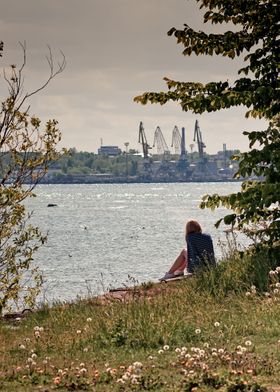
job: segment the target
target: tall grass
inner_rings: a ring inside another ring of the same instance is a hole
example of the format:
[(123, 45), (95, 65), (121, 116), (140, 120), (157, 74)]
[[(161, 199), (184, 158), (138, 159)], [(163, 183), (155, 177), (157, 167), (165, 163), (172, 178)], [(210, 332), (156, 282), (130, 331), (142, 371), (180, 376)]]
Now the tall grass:
[[(51, 308), (45, 306), (19, 324), (12, 325), (0, 323), (0, 387), (5, 390), (33, 390), (34, 385), (44, 385), (63, 390), (126, 391), (156, 390), (169, 391), (188, 390), (190, 380), (201, 385), (208, 380), (213, 369), (219, 370), (216, 388), (231, 384), (231, 371), (250, 371), (243, 380), (253, 376), (260, 381), (280, 383), (279, 374), (280, 353), (278, 348), (280, 315), (279, 308), (280, 298), (268, 272), (279, 264), (279, 248), (232, 254), (215, 268), (171, 286), (160, 284), (161, 290), (154, 296), (155, 286), (146, 284), (143, 288), (144, 296), (135, 295), (141, 288), (137, 287), (133, 301), (115, 302), (101, 305), (95, 298), (64, 304), (57, 304)], [(133, 385), (131, 376), (128, 381), (121, 379), (134, 361), (141, 361), (143, 369)], [(250, 353), (240, 359), (236, 347), (244, 347), (246, 341), (253, 341)], [(206, 359), (194, 358), (193, 347), (206, 351)], [(174, 355), (182, 351), (187, 350), (193, 362)], [(215, 357), (211, 353), (212, 348), (226, 354)], [(226, 361), (237, 361), (235, 367)], [(268, 359), (273, 353), (273, 365)], [(270, 291), (271, 295), (264, 296), (265, 291)], [(262, 356), (266, 358), (268, 362), (262, 362)], [(221, 381), (225, 376), (226, 384)], [(153, 357), (159, 358), (154, 362)]]

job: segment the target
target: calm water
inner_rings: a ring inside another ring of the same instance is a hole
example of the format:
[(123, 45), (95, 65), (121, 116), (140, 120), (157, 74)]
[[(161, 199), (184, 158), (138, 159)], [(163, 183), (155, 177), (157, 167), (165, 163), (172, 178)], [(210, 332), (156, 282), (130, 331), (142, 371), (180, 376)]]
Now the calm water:
[[(198, 205), (202, 195), (216, 192), (225, 194), (237, 191), (241, 185), (237, 183), (181, 183), (174, 184), (60, 185), (42, 185), (37, 188), (37, 198), (28, 201), (28, 208), (34, 211), (33, 221), (40, 226), (43, 232), (48, 232), (48, 243), (35, 255), (35, 259), (43, 272), (45, 280), (43, 295), (45, 300), (69, 300), (92, 293), (97, 294), (109, 288), (131, 283), (129, 276), (140, 282), (158, 279), (167, 269), (184, 245), (184, 227), (187, 219), (194, 218), (201, 222), (204, 230), (212, 235), (217, 255), (222, 254), (217, 242), (226, 239), (222, 229), (214, 229), (214, 222), (226, 212), (222, 209), (214, 212), (199, 209)], [(57, 207), (47, 208), (48, 203), (56, 203)]]

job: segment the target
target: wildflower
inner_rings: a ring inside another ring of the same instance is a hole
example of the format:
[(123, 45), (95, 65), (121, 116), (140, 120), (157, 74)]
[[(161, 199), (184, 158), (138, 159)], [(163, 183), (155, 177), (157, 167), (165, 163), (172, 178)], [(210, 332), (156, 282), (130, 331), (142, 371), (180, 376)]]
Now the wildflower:
[(169, 350), (169, 346), (168, 345), (164, 345), (163, 348), (164, 352), (165, 351)]
[(19, 349), (24, 350), (25, 350), (26, 347), (22, 344), (20, 344), (19, 347)]
[(247, 351), (247, 348), (245, 347), (241, 347), (241, 350), (243, 353)]
[(186, 359), (190, 359), (191, 357), (191, 355), (187, 353), (185, 356)]
[(149, 360), (153, 360), (154, 358), (154, 357), (150, 355), (148, 358)]
[(274, 285), (278, 288), (280, 288), (280, 283), (278, 282)]
[(183, 346), (181, 349), (181, 351), (185, 351), (186, 353), (187, 349), (187, 348)]
[(28, 363), (32, 363), (33, 361), (33, 360), (30, 356), (27, 360)]
[(37, 357), (37, 356), (34, 352), (31, 356), (32, 359), (36, 359)]
[(40, 338), (40, 333), (37, 329), (34, 334), (36, 338)]
[(82, 331), (81, 330), (77, 330), (76, 332), (78, 335), (82, 333)]
[(248, 297), (251, 296), (251, 292), (247, 292), (244, 294)]
[(40, 327), (39, 326), (35, 326), (34, 329), (34, 331), (39, 331), (40, 329)]
[(140, 370), (143, 366), (144, 365), (140, 362), (134, 362), (133, 364), (134, 368), (140, 368)]
[(197, 328), (195, 331), (195, 335), (196, 333), (197, 335), (201, 333), (201, 329)]
[(245, 346), (251, 346), (252, 344), (253, 343), (249, 340), (248, 340), (246, 341), (245, 342)]
[(275, 275), (276, 272), (274, 270), (270, 270), (269, 273), (270, 277), (271, 276)]
[(133, 385), (138, 384), (138, 381), (136, 377), (134, 376), (135, 377), (132, 376), (131, 380), (131, 384), (135, 384)]
[(176, 348), (175, 351), (177, 353), (181, 353), (181, 349), (180, 348)]
[(15, 370), (18, 372), (20, 372), (22, 369), (19, 365)]
[(39, 332), (43, 332), (44, 331), (44, 327), (39, 327)]
[(251, 287), (251, 291), (255, 291), (256, 290), (256, 286), (252, 285)]
[(221, 347), (218, 351), (219, 354), (223, 354), (224, 353), (224, 349), (222, 348)]
[(46, 360), (44, 360), (42, 361), (43, 365), (47, 365), (48, 361)]
[(83, 367), (86, 365), (83, 363), (84, 362), (80, 363), (80, 365), (78, 366)]
[(88, 319), (85, 321), (90, 322), (92, 321), (92, 318), (88, 317), (90, 318), (86, 318)]
[(203, 345), (203, 347), (208, 348), (209, 348), (209, 343), (205, 342)]
[(215, 327), (219, 327), (220, 325), (220, 324), (217, 320), (214, 324)]
[(30, 343), (30, 338), (27, 338), (25, 339), (26, 343)]
[(83, 367), (83, 368), (80, 369), (79, 373), (81, 374), (85, 374), (87, 371), (87, 369)]
[(277, 343), (280, 345), (280, 338)]
[(125, 380), (122, 378), (121, 378), (117, 380), (116, 383), (121, 384), (125, 384)]
[(124, 381), (128, 381), (130, 377), (130, 373), (126, 372), (122, 377), (122, 378)]
[(109, 363), (105, 363), (104, 365), (106, 368), (109, 367)]
[(280, 272), (280, 268), (279, 265), (276, 269), (276, 272), (279, 273)]
[(158, 352), (158, 354), (162, 354), (164, 352), (161, 348)]
[(61, 378), (58, 376), (53, 379), (53, 383), (56, 385), (59, 385), (61, 381)]
[(218, 355), (216, 351), (213, 351), (212, 354), (213, 357), (216, 357)]
[(273, 290), (274, 294), (278, 294), (279, 292), (279, 290), (277, 288)]
[(84, 352), (88, 352), (88, 348), (86, 346), (83, 350)]

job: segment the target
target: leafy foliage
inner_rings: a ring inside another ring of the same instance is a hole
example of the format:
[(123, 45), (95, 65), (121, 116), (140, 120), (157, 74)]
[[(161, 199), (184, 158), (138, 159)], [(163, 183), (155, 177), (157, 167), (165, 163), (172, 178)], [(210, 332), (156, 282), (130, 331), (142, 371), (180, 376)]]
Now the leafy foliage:
[(192, 111), (196, 113), (210, 112), (241, 105), (249, 108), (245, 117), (264, 118), (270, 122), (267, 129), (261, 132), (243, 132), (249, 138), (250, 146), (250, 151), (234, 158), (239, 161), (239, 169), (234, 177), (239, 178), (257, 177), (254, 179), (244, 180), (240, 192), (228, 196), (208, 195), (204, 197), (201, 207), (209, 207), (213, 209), (222, 205), (231, 208), (234, 213), (226, 216), (223, 220), (225, 224), (236, 226), (250, 232), (253, 224), (255, 238), (270, 243), (280, 240), (280, 212), (279, 208), (280, 170), (279, 164), (280, 160), (279, 111), (280, 107), (279, 92), (279, 25), (278, 0), (195, 0), (200, 4), (200, 8), (205, 8), (204, 21), (213, 24), (230, 23), (236, 26), (237, 31), (227, 31), (222, 34), (207, 34), (201, 31), (195, 31), (185, 23), (183, 30), (172, 28), (167, 34), (176, 37), (177, 43), (184, 46), (183, 54), (188, 56), (194, 53), (198, 55), (220, 55), (231, 58), (247, 53), (244, 59), (246, 65), (239, 70), (238, 74), (243, 76), (230, 85), (228, 81), (212, 82), (205, 84), (200, 83), (175, 81), (164, 77), (169, 91), (157, 93), (147, 92), (133, 99), (145, 105), (147, 102), (164, 104), (170, 100), (179, 102), (184, 111)]
[(3, 100), (0, 109), (0, 226), (0, 313), (14, 302), (20, 302), (28, 306), (32, 306), (41, 283), (41, 275), (37, 268), (32, 265), (33, 255), (40, 245), (46, 241), (46, 237), (40, 233), (38, 228), (31, 225), (29, 221), (31, 214), (27, 213), (24, 203), (25, 198), (35, 196), (33, 192), (35, 186), (40, 181), (47, 171), (49, 164), (61, 155), (55, 148), (61, 138), (61, 134), (58, 128), (56, 120), (49, 120), (42, 130), (40, 119), (29, 114), (28, 98), (42, 89), (58, 74), (62, 72), (65, 66), (65, 58), (55, 71), (51, 51), (49, 53), (48, 61), (50, 69), (50, 75), (44, 84), (32, 92), (24, 94), (23, 89), (23, 71), (26, 64), (26, 50), (23, 44), (23, 63), (20, 68), (11, 64), (9, 76), (4, 70), (4, 78), (8, 85), (8, 97)]

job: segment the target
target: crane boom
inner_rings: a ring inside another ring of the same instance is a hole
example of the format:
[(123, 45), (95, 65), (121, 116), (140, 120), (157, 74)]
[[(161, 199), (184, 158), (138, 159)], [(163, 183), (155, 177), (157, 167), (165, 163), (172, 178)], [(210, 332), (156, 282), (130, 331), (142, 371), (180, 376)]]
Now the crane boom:
[(143, 124), (141, 120), (139, 128), (139, 138), (138, 143), (140, 143), (142, 144), (143, 154), (144, 158), (148, 158), (148, 150), (151, 149), (151, 148), (148, 143), (146, 137)]
[(180, 154), (181, 150), (181, 142), (182, 144), (181, 136), (179, 130), (177, 126), (175, 126), (172, 133), (172, 140), (171, 147), (174, 147), (174, 150), (175, 154)]
[(206, 147), (203, 141), (202, 140), (202, 134), (199, 125), (198, 120), (196, 120), (195, 125), (194, 136), (193, 141), (197, 142), (199, 155), (199, 158), (203, 158), (203, 153), (204, 155), (203, 149)]
[(157, 151), (159, 155), (169, 155), (170, 153), (168, 147), (161, 130), (159, 126), (157, 126), (157, 127), (154, 134), (154, 140), (153, 147), (157, 146)]

